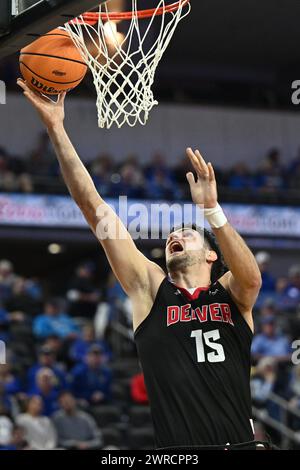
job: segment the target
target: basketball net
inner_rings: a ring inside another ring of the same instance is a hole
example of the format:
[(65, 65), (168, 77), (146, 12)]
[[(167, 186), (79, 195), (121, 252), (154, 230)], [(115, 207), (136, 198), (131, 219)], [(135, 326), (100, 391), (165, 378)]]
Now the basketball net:
[[(156, 69), (172, 37), (179, 22), (190, 13), (191, 7), (189, 0), (180, 0), (174, 11), (167, 10), (170, 6), (170, 0), (158, 0), (158, 6), (153, 10), (144, 10), (148, 16), (140, 17), (141, 12), (138, 11), (138, 0), (131, 0), (132, 6), (132, 13), (129, 18), (129, 27), (127, 33), (120, 38), (115, 20), (123, 15), (110, 12), (106, 4), (101, 4), (98, 13), (84, 14), (64, 26), (71, 36), (75, 44), (80, 51), (93, 75), (93, 79), (97, 94), (98, 127), (109, 129), (114, 123), (120, 128), (126, 123), (132, 127), (138, 122), (143, 125), (147, 123), (151, 109), (159, 103), (155, 100), (152, 90)], [(145, 17), (149, 20), (146, 24)]]

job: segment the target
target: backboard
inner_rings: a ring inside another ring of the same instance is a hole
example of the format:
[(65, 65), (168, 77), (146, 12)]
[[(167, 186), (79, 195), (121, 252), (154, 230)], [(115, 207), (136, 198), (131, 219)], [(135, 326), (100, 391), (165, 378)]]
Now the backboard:
[(35, 37), (42, 35), (74, 18), (104, 2), (106, 0), (0, 0), (0, 59), (10, 55), (18, 51), (33, 41)]

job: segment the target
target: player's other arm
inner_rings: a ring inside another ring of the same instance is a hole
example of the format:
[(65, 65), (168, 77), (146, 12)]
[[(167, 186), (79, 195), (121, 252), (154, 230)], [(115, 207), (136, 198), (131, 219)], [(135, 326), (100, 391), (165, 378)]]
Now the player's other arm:
[(215, 235), (226, 263), (230, 271), (225, 274), (219, 281), (229, 291), (239, 307), (241, 312), (249, 324), (253, 329), (252, 308), (255, 302), (261, 286), (261, 275), (255, 259), (252, 253), (243, 240), (233, 227), (228, 223), (218, 203), (217, 186), (213, 167), (211, 163), (206, 164), (199, 151), (192, 152), (192, 149), (187, 149), (187, 154), (197, 174), (197, 182), (194, 178), (194, 174), (190, 173), (186, 176), (190, 185), (193, 202), (204, 207), (206, 217), (210, 224)]
[(229, 290), (236, 301), (242, 313), (246, 316), (250, 317), (252, 309), (258, 295), (262, 283), (260, 270), (252, 253), (244, 241), (232, 226), (227, 222), (222, 228), (212, 228), (216, 237), (226, 263), (230, 271), (225, 274), (220, 280), (223, 286)]
[(160, 268), (146, 258), (136, 247), (130, 235), (121, 221), (114, 211), (99, 195), (89, 174), (76, 152), (64, 128), (64, 105), (65, 93), (61, 94), (56, 103), (30, 90), (24, 82), (19, 79), (18, 83), (24, 91), (25, 95), (37, 110), (47, 129), (58, 159), (64, 180), (72, 197), (81, 210), (90, 226), (103, 246), (111, 266), (115, 274), (126, 293), (132, 298), (136, 298), (139, 292), (143, 293), (146, 300), (149, 289), (149, 275), (160, 271)]

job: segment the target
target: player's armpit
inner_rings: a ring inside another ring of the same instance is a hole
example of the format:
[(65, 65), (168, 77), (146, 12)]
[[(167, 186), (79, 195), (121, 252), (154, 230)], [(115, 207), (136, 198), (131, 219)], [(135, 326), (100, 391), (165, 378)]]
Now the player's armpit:
[(237, 281), (234, 277), (230, 271), (228, 271), (218, 280), (222, 285), (230, 294), (234, 301), (237, 305), (241, 313), (249, 325), (252, 330), (254, 329), (253, 322), (252, 313), (252, 309), (254, 305), (260, 290), (260, 285), (248, 287), (246, 287)]

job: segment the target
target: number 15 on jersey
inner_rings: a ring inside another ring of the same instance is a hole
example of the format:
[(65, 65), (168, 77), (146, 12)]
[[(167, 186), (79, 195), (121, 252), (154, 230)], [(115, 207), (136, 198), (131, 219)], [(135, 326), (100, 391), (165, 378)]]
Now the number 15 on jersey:
[[(220, 333), (218, 329), (213, 330), (203, 333), (202, 329), (192, 331), (191, 336), (195, 338), (196, 343), (197, 357), (197, 362), (202, 363), (207, 361), (211, 363), (221, 362), (225, 361), (225, 355), (223, 346), (219, 343), (215, 342), (220, 339)], [(206, 352), (205, 345), (213, 351), (210, 352)]]

